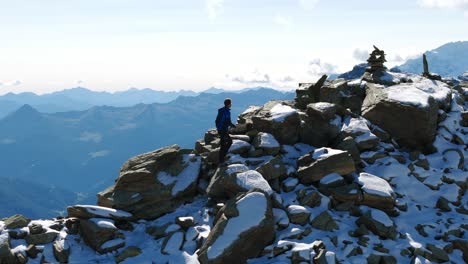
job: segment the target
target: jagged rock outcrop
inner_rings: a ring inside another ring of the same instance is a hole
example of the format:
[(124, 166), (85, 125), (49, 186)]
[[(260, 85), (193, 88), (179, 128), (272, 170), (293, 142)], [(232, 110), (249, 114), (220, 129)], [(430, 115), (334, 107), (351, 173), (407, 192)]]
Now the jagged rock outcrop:
[(185, 202), (191, 200), (196, 192), (196, 185), (201, 165), (201, 158), (190, 153), (190, 151), (181, 150), (176, 144), (134, 157), (127, 161), (122, 167), (118, 178), (115, 184), (104, 191), (98, 194), (98, 205), (123, 210), (132, 213), (135, 218), (152, 219), (174, 210), (180, 205)]
[(275, 223), (272, 211), (271, 203), (268, 195), (257, 191), (253, 191), (239, 196), (234, 200), (227, 204), (221, 211), (213, 229), (198, 253), (200, 262), (213, 264), (220, 263), (244, 263), (249, 258), (258, 256), (262, 251), (265, 246), (272, 242), (275, 237), (274, 225)]

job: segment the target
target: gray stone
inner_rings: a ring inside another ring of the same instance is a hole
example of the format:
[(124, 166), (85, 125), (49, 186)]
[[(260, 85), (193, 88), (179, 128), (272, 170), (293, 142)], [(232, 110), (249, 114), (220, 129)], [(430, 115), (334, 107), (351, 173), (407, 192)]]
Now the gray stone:
[(14, 256), (11, 251), (10, 244), (10, 238), (7, 232), (2, 234), (0, 232), (0, 263), (14, 263), (13, 261), (15, 257)]
[(368, 211), (359, 218), (356, 222), (357, 226), (363, 225), (373, 233), (379, 236), (384, 239), (396, 239), (397, 235), (397, 231), (395, 225), (393, 224), (390, 226), (386, 226), (385, 224), (378, 221), (372, 218), (371, 213), (372, 212)]
[[(185, 167), (196, 164), (201, 164), (200, 157), (196, 156), (184, 161), (190, 151), (182, 150), (176, 145), (174, 145), (136, 156), (130, 159), (122, 166), (119, 176), (114, 185), (103, 191), (98, 194), (98, 205), (123, 210), (132, 213), (135, 218), (140, 219), (153, 219), (172, 211), (182, 204), (192, 200), (197, 191), (197, 183), (198, 174), (189, 185), (184, 185), (175, 191), (179, 178), (178, 177)], [(161, 173), (166, 176), (161, 179), (157, 176)]]
[(256, 136), (253, 141), (253, 146), (257, 149), (261, 149), (263, 154), (265, 155), (269, 155), (274, 156), (278, 154), (280, 149), (280, 144), (276, 140), (272, 134), (260, 132)]
[[(367, 94), (362, 107), (362, 116), (374, 123), (389, 133), (400, 145), (415, 149), (422, 150), (426, 152), (432, 152), (433, 148), (432, 144), (437, 130), (437, 121), (438, 103), (431, 97), (429, 97), (428, 106), (424, 107), (419, 107), (390, 100), (383, 86), (368, 84)], [(412, 124), (410, 127), (406, 124)]]
[(55, 240), (59, 232), (54, 230), (52, 230), (44, 233), (38, 234), (31, 234), (27, 235), (25, 239), (28, 244), (40, 245), (41, 244), (46, 244), (50, 243)]
[(9, 229), (13, 229), (25, 227), (28, 225), (31, 220), (31, 219), (19, 214), (16, 214), (3, 220), (6, 228)]
[(309, 222), (309, 219), (311, 214), (305, 207), (297, 205), (291, 205), (287, 208), (287, 212), (291, 223), (300, 225), (304, 225)]
[[(269, 196), (257, 191), (253, 191), (240, 195), (229, 202), (235, 207), (238, 212), (238, 216), (230, 216), (223, 213), (217, 219), (214, 226), (206, 240), (198, 252), (199, 260), (202, 264), (208, 263), (212, 264), (225, 263), (245, 263), (247, 259), (255, 257), (259, 255), (267, 245), (274, 241), (275, 237), (275, 221), (272, 211), (271, 202)], [(250, 221), (249, 225), (250, 227), (237, 234), (231, 234), (232, 230), (225, 230), (232, 227), (230, 221)], [(226, 239), (231, 242), (227, 244), (219, 244)], [(250, 210), (251, 207), (256, 208), (254, 214)]]
[(279, 178), (282, 179), (286, 177), (287, 175), (287, 171), (281, 156), (277, 156), (271, 160), (259, 166), (256, 170), (258, 172), (268, 181)]
[(130, 213), (120, 210), (111, 209), (106, 207), (93, 206), (79, 205), (75, 205), (67, 207), (68, 217), (74, 217), (82, 219), (97, 218), (101, 217), (116, 220), (129, 220), (134, 219)]
[(33, 235), (40, 234), (45, 232), (44, 227), (43, 229), (42, 225), (35, 223), (34, 223), (29, 226), (28, 225), (29, 233), (29, 234)]
[(113, 224), (113, 220), (93, 218), (95, 219), (83, 220), (80, 221), (80, 233), (85, 243), (95, 250), (101, 254), (107, 253), (125, 245), (123, 244), (118, 244), (114, 247), (104, 248), (101, 247), (108, 241), (124, 237)]
[(332, 217), (331, 217), (327, 211), (324, 211), (312, 220), (311, 224), (314, 228), (322, 230), (329, 231), (337, 230), (340, 228), (339, 227)]
[[(311, 154), (307, 154), (312, 158), (311, 162), (305, 165), (300, 166), (297, 172), (298, 177), (301, 183), (306, 184), (310, 184), (314, 182), (318, 181), (327, 175), (333, 173), (337, 173), (341, 175), (346, 175), (351, 173), (355, 171), (354, 161), (351, 156), (347, 151), (334, 151), (329, 154), (326, 154), (316, 160), (312, 159), (315, 152)], [(316, 152), (321, 150), (319, 148)]]

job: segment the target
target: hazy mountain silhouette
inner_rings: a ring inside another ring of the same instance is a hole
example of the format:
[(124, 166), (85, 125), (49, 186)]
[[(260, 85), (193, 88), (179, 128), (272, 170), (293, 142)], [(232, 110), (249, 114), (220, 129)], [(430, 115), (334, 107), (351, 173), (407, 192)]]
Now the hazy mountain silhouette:
[(222, 106), (223, 101), (227, 96), (233, 99), (232, 115), (234, 122), (239, 113), (251, 105), (261, 105), (272, 99), (294, 99), (294, 93), (284, 93), (271, 89), (261, 88), (238, 93), (226, 93), (214, 94), (202, 93), (196, 97), (182, 96), (171, 102), (164, 104), (139, 104), (129, 107), (96, 106), (84, 111), (75, 111), (55, 113), (41, 113), (29, 105), (24, 106), (0, 120), (0, 155), (2, 159), (0, 166), (0, 177), (12, 177), (56, 186), (78, 192), (95, 193), (112, 183), (118, 173), (119, 165), (132, 156), (164, 146), (176, 143), (186, 148), (193, 148), (194, 141), (202, 137), (205, 131), (214, 126), (217, 109)]

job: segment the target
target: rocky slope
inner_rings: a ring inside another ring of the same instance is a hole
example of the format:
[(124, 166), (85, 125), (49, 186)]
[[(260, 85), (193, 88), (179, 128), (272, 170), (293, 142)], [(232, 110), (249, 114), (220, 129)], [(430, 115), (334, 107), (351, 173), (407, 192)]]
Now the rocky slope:
[(0, 221), (0, 263), (38, 263), (51, 262), (88, 263), (398, 263), (468, 263), (468, 198), (466, 194), (468, 170), (465, 158), (468, 154), (468, 82), (455, 85), (410, 74), (382, 72), (377, 75), (367, 74), (355, 80), (340, 79), (313, 84), (301, 84), (294, 101), (272, 101), (262, 106), (250, 107), (239, 116), (237, 128), (232, 131), (234, 140), (226, 166), (218, 166), (217, 159), (219, 141), (214, 130), (207, 131), (203, 139), (197, 140), (194, 151), (174, 145), (136, 156), (124, 163), (114, 184), (98, 194), (98, 206), (78, 205), (68, 207), (68, 217), (48, 220), (31, 220), (19, 215)]

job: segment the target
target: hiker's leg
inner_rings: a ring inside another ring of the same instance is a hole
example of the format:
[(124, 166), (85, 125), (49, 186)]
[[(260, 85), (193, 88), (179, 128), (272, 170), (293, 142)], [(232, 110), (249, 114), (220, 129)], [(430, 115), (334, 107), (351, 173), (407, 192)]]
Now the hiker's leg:
[(220, 163), (224, 162), (224, 158), (228, 149), (227, 146), (227, 141), (226, 134), (224, 133), (220, 133), (220, 142), (219, 159), (219, 163)]

